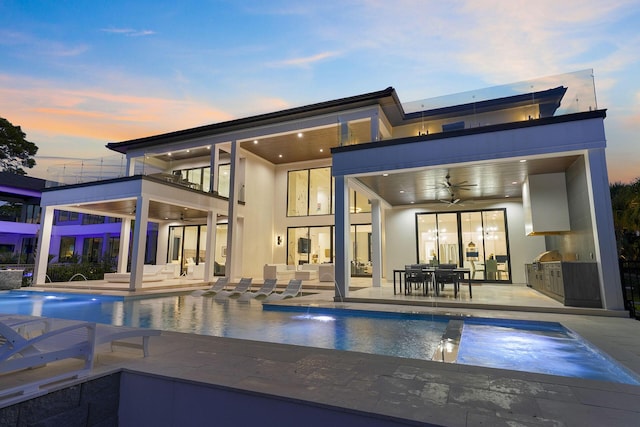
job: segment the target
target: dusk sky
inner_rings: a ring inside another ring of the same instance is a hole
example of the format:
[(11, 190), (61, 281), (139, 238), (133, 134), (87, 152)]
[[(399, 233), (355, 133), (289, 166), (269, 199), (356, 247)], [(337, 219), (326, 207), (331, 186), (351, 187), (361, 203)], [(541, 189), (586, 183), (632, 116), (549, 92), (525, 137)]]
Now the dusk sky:
[(0, 0), (0, 116), (19, 126), (38, 147), (37, 167), (28, 174), (46, 179), (48, 166), (77, 159), (94, 159), (117, 154), (106, 149), (105, 144), (385, 89), (393, 85), (403, 103), (417, 100), (593, 68), (599, 109), (607, 109), (606, 123), (609, 182), (631, 182), (640, 175), (640, 0), (537, 0), (467, 0), (253, 1), (164, 1), (160, 0), (58, 1)]

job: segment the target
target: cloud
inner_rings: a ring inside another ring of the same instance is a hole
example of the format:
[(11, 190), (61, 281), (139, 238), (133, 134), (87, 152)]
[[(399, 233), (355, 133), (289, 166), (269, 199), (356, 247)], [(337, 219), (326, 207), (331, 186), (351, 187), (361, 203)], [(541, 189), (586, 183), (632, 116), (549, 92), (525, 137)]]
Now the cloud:
[(152, 30), (139, 30), (127, 28), (105, 28), (100, 30), (102, 32), (114, 34), (119, 34), (131, 37), (147, 36), (156, 34), (156, 32)]
[(26, 56), (30, 56), (67, 57), (73, 57), (81, 55), (89, 50), (89, 45), (84, 43), (74, 44), (68, 44), (52, 40), (39, 38), (27, 33), (5, 30), (0, 30), (0, 45), (9, 46), (13, 48), (20, 48), (20, 53)]
[(32, 133), (43, 135), (82, 138), (89, 140), (118, 141), (227, 120), (232, 118), (230, 114), (193, 99), (178, 99), (169, 97), (149, 96), (119, 93), (108, 88), (83, 87), (79, 88), (65, 87), (45, 80), (29, 79), (8, 75), (0, 75), (0, 111), (11, 112), (11, 117), (6, 117), (11, 122), (22, 127), (28, 135)]
[(310, 56), (293, 58), (275, 62), (270, 63), (271, 67), (287, 67), (291, 66), (298, 67), (307, 67), (315, 63), (340, 56), (339, 52), (323, 52)]

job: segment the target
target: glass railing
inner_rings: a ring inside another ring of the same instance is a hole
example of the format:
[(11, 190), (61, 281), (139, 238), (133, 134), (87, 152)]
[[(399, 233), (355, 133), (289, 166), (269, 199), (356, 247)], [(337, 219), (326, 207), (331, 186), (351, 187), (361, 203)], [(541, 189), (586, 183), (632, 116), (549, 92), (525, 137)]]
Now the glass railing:
[(532, 103), (539, 102), (534, 95), (560, 87), (568, 88), (562, 98), (561, 104), (554, 114), (555, 116), (597, 110), (597, 104), (593, 72), (592, 68), (579, 71), (497, 86), (432, 98), (408, 102), (402, 104), (405, 114), (425, 112), (432, 110), (465, 105), (472, 106), (487, 101), (520, 96), (530, 96)]
[[(47, 168), (46, 187), (49, 188), (108, 180), (127, 176), (127, 160), (122, 154), (94, 159), (75, 160), (63, 163)], [(152, 177), (162, 181), (201, 191), (208, 191), (199, 183), (194, 183), (172, 172), (160, 168), (147, 161), (151, 156), (144, 156), (134, 162), (133, 175), (142, 175)], [(228, 180), (220, 183), (223, 187), (219, 193), (221, 197), (228, 198)], [(239, 201), (244, 201), (244, 186), (241, 186), (239, 196)]]

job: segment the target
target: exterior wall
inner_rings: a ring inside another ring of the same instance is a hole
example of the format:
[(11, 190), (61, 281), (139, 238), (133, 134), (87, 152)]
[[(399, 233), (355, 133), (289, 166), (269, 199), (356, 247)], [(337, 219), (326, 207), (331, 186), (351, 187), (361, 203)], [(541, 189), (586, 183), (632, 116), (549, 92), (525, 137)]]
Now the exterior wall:
[(273, 165), (249, 154), (245, 160), (245, 194), (244, 219), (242, 227), (242, 275), (247, 277), (262, 278), (263, 274), (263, 264), (272, 263), (274, 243), (274, 207), (278, 202), (277, 198), (278, 194), (275, 185), (275, 169)]
[(580, 157), (576, 162), (567, 169), (566, 176), (567, 193), (571, 232), (567, 234), (547, 236), (545, 240), (548, 250), (559, 250), (565, 260), (588, 261), (595, 261), (595, 246), (586, 171), (584, 158)]
[[(405, 264), (416, 262), (417, 252), (417, 241), (415, 221), (415, 213), (451, 212), (450, 208), (441, 208), (435, 205), (430, 205), (423, 207), (399, 208), (387, 210), (385, 223), (386, 237), (386, 245), (383, 255), (383, 262), (385, 266), (385, 277), (389, 280), (393, 279), (392, 270), (403, 268)], [(478, 203), (474, 204), (474, 209), (506, 209), (512, 279), (513, 283), (521, 284), (526, 283), (525, 263), (530, 263), (540, 252), (545, 251), (544, 236), (525, 236), (523, 210), (521, 202), (515, 200), (511, 202), (498, 202), (482, 204)]]

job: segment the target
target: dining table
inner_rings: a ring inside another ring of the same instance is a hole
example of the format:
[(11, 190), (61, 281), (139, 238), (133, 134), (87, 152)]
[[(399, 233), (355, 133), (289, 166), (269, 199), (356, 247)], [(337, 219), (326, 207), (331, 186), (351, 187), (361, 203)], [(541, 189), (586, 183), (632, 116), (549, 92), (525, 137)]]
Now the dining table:
[[(439, 290), (436, 281), (436, 277), (439, 272), (444, 273), (449, 273), (453, 272), (457, 275), (457, 279), (454, 283), (454, 298), (457, 298), (460, 288), (460, 283), (466, 280), (469, 290), (469, 297), (472, 298), (472, 294), (471, 273), (469, 268), (442, 268), (430, 266), (420, 268), (424, 273), (430, 273), (433, 287), (437, 296), (439, 296)], [(403, 291), (403, 281), (407, 269), (393, 269), (393, 277), (394, 295), (397, 295), (397, 289), (401, 294)], [(405, 295), (407, 285), (405, 279), (404, 281)]]

